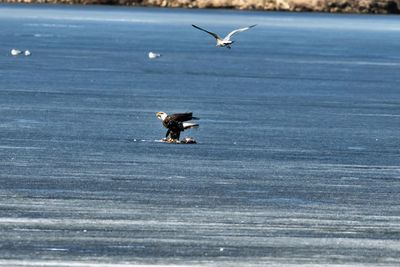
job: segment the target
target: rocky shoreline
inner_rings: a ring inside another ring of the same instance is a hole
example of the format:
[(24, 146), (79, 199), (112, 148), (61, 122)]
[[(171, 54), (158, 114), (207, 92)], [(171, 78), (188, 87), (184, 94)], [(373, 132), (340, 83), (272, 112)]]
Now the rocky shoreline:
[(225, 8), (251, 10), (286, 11), (296, 11), (294, 12), (310, 11), (336, 13), (361, 13), (384, 14), (400, 14), (400, 0), (0, 0), (0, 2), (7, 3), (29, 3), (70, 4), (82, 4), (87, 5), (91, 4), (114, 5), (139, 6), (173, 7), (176, 8)]

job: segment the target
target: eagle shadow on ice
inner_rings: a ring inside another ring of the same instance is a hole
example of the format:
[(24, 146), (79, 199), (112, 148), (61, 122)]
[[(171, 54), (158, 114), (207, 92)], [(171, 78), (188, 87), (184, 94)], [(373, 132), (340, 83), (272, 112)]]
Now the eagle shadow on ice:
[(199, 127), (199, 124), (189, 121), (192, 120), (197, 120), (200, 118), (193, 117), (192, 112), (184, 113), (168, 114), (160, 111), (156, 113), (157, 118), (161, 120), (164, 127), (168, 129), (165, 136), (162, 140), (169, 143), (197, 143), (194, 139), (190, 137), (186, 137), (181, 140), (179, 140), (181, 132), (193, 128)]

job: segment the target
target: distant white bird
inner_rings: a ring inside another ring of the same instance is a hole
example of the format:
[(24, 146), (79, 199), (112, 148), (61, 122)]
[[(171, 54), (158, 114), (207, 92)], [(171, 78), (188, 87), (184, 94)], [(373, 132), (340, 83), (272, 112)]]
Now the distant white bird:
[(16, 56), (22, 53), (23, 52), (17, 49), (12, 49), (11, 51), (11, 55), (14, 56)]
[(30, 56), (31, 54), (32, 53), (28, 50), (24, 51), (24, 53), (25, 56)]
[(206, 30), (202, 28), (192, 24), (193, 27), (203, 31), (211, 35), (215, 38), (217, 42), (216, 46), (222, 47), (226, 47), (230, 49), (232, 43), (233, 45), (234, 41), (230, 40), (233, 35), (239, 32), (242, 32), (247, 30), (251, 28), (256, 26), (256, 24), (247, 27), (236, 29), (229, 33), (226, 37), (222, 38), (218, 35), (217, 34)]
[(150, 59), (155, 59), (161, 57), (161, 54), (152, 52), (150, 52), (149, 51), (148, 56)]

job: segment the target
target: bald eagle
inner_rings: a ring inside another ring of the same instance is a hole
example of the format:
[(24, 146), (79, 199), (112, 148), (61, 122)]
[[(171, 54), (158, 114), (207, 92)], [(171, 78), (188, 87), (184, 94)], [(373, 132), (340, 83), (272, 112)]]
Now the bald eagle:
[(168, 129), (165, 137), (167, 138), (170, 136), (169, 142), (174, 142), (179, 141), (180, 135), (181, 132), (188, 129), (197, 127), (200, 125), (192, 122), (187, 122), (191, 120), (196, 120), (199, 118), (193, 117), (192, 112), (188, 113), (179, 113), (168, 115), (167, 113), (163, 112), (157, 112), (156, 114), (157, 118), (161, 120), (162, 122), (164, 127)]

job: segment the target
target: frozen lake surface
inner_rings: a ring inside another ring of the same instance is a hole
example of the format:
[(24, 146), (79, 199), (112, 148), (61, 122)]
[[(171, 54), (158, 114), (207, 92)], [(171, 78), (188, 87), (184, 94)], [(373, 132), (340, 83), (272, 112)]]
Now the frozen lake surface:
[[(175, 265), (234, 266), (400, 266), (400, 19), (394, 16), (304, 14), (205, 10), (187, 10), (142, 8), (0, 5), (0, 266), (115, 266), (168, 264)], [(200, 118), (200, 128), (183, 134), (195, 137), (198, 145), (170, 145), (158, 142), (166, 133), (155, 116), (156, 111), (174, 112), (191, 111)], [(211, 37), (193, 28), (192, 23), (223, 34), (237, 27), (258, 24), (255, 28), (235, 36), (236, 42), (231, 50), (216, 47)], [(32, 51), (31, 57), (9, 55), (12, 48)], [(148, 60), (149, 51), (163, 54), (156, 60)]]

